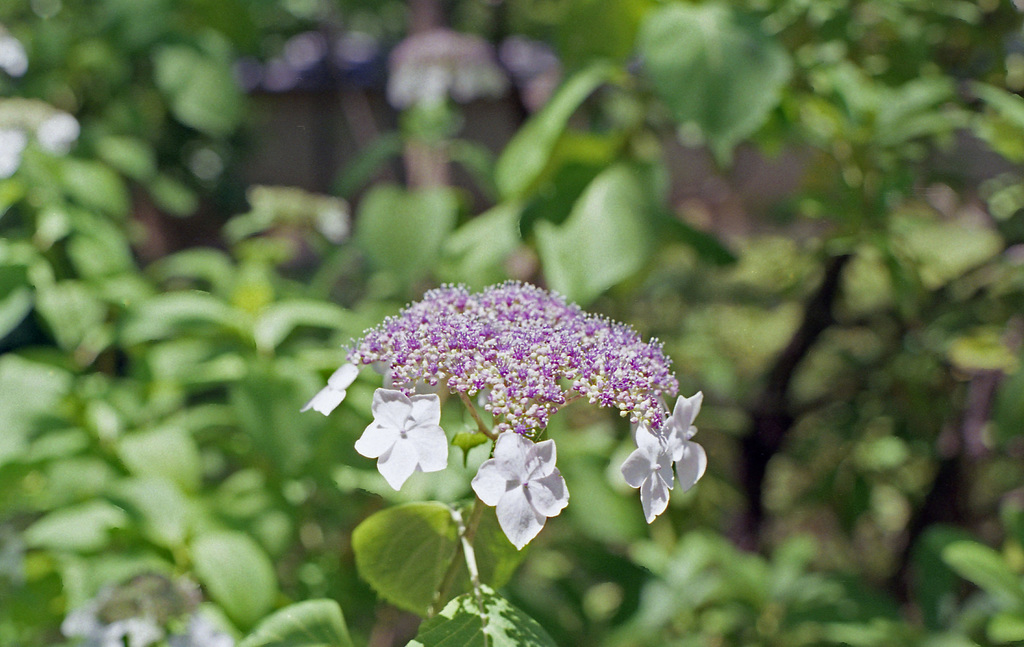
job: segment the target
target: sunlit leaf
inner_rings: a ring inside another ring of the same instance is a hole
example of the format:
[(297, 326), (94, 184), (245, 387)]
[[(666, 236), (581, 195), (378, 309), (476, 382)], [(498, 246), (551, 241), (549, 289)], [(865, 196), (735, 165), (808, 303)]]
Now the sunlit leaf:
[(261, 622), (253, 632), (239, 644), (239, 647), (351, 647), (352, 643), (341, 609), (334, 600), (311, 600), (290, 605), (276, 612)]
[(508, 144), (497, 162), (495, 170), (495, 181), (500, 197), (509, 198), (521, 196), (531, 187), (547, 166), (555, 147), (571, 116), (594, 90), (615, 76), (617, 69), (605, 63), (598, 63), (580, 72), (564, 83), (546, 105), (523, 126)]
[(790, 78), (792, 65), (785, 49), (754, 27), (740, 21), (727, 5), (717, 3), (700, 5), (672, 3), (649, 13), (641, 27), (638, 42), (639, 50), (657, 93), (670, 108), (677, 123), (682, 127), (696, 126), (720, 160), (729, 160), (733, 146), (758, 130), (780, 99), (780, 91)]
[(196, 574), (213, 600), (241, 627), (250, 627), (271, 608), (278, 594), (277, 582), (272, 563), (264, 550), (245, 534), (232, 531), (221, 531), (202, 535), (195, 539), (191, 547), (191, 554)]
[(473, 592), (462, 595), (449, 602), (438, 615), (424, 622), (421, 626), (415, 640), (409, 643), (410, 647), (554, 647), (554, 641), (538, 623), (487, 586), (482, 585), (479, 592), (479, 599)]

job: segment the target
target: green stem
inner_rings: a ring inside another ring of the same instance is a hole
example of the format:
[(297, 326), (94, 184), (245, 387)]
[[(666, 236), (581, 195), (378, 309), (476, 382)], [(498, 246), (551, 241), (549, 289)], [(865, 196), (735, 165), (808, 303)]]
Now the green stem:
[(473, 419), (477, 422), (479, 432), (483, 434), (493, 441), (497, 439), (497, 435), (487, 428), (479, 414), (469, 398), (465, 393), (458, 391), (459, 395)]
[(447, 602), (448, 593), (454, 584), (462, 562), (459, 557), (464, 557), (472, 586), (482, 613), (483, 613), (483, 604), (478, 571), (472, 544), (486, 505), (477, 497), (468, 521), (464, 523), (461, 513), (455, 508), (451, 508), (451, 515), (457, 526), (460, 542), (445, 573), (428, 613), (428, 617), (433, 617), (442, 609)]

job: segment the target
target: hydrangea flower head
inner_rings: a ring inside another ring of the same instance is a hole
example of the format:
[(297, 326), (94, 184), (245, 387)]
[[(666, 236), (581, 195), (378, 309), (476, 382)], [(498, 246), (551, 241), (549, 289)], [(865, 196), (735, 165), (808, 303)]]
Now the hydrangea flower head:
[(439, 385), (470, 396), (485, 393), (483, 408), (495, 418), (495, 433), (510, 431), (532, 437), (547, 426), (550, 416), (570, 400), (581, 397), (601, 406), (615, 408), (635, 423), (643, 422), (659, 431), (667, 415), (661, 397), (675, 395), (679, 385), (670, 370), (670, 363), (656, 339), (645, 343), (633, 328), (587, 313), (558, 295), (528, 284), (506, 282), (472, 295), (463, 287), (445, 286), (427, 293), (424, 298), (368, 332), (347, 357), (354, 365), (385, 365), (393, 387), (413, 396), (417, 384)]

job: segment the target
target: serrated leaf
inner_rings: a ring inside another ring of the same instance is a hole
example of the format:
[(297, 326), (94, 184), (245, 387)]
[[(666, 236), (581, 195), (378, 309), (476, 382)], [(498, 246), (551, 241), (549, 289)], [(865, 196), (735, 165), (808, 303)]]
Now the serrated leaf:
[(571, 117), (585, 100), (602, 84), (614, 78), (617, 72), (616, 68), (606, 63), (597, 63), (575, 74), (560, 87), (546, 105), (532, 117), (516, 134), (499, 157), (495, 169), (495, 181), (500, 197), (508, 199), (526, 194), (547, 166), (554, 150)]
[(758, 129), (779, 101), (781, 90), (790, 77), (792, 65), (786, 50), (755, 28), (740, 22), (729, 7), (719, 3), (697, 5), (673, 3), (650, 13), (640, 28), (638, 47), (656, 92), (667, 105), (680, 126), (696, 125), (720, 161), (728, 160), (735, 145)]
[[(398, 607), (423, 615), (432, 604), (445, 572), (458, 549), (458, 530), (448, 506), (433, 501), (396, 506), (377, 513), (363, 521), (353, 532), (353, 548), (359, 573), (382, 597)], [(480, 581), (493, 586), (501, 586), (508, 581), (524, 554), (516, 550), (501, 530), (493, 509), (488, 507), (483, 510), (473, 541)], [(469, 589), (465, 564), (460, 561), (450, 596)]]
[(276, 612), (261, 622), (253, 632), (239, 644), (239, 647), (352, 647), (352, 642), (340, 607), (334, 600), (311, 600), (290, 605)]
[(555, 643), (539, 623), (514, 606), (486, 585), (481, 585), (478, 597), (472, 592), (460, 596), (449, 602), (439, 614), (423, 623), (415, 639), (409, 643), (409, 647), (554, 647)]
[(231, 531), (222, 531), (201, 535), (191, 545), (191, 554), (196, 574), (213, 600), (241, 627), (250, 627), (271, 608), (278, 593), (278, 587), (272, 563), (264, 550), (254, 541), (242, 533)]
[(1024, 580), (1011, 569), (1001, 554), (989, 547), (973, 541), (965, 540), (950, 543), (942, 552), (943, 561), (962, 577), (975, 584), (997, 600), (1000, 604), (1024, 610)]
[(457, 550), (457, 529), (447, 505), (433, 502), (424, 502), (396, 506), (374, 513), (353, 530), (352, 543), (357, 568), (361, 577), (370, 584), (381, 597), (398, 607), (421, 615), (425, 615)]
[(646, 262), (652, 241), (651, 237), (648, 196), (639, 176), (627, 165), (615, 165), (598, 175), (579, 198), (565, 223), (561, 227), (542, 221), (535, 226), (538, 251), (542, 261), (544, 272), (552, 288), (584, 307), (606, 289), (637, 272)]

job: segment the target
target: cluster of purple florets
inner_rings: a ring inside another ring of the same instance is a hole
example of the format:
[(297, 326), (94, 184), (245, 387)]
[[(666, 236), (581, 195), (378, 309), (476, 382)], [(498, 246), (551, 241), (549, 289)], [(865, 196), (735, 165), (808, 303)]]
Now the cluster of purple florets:
[(667, 414), (663, 399), (676, 396), (679, 387), (658, 340), (644, 342), (632, 327), (587, 313), (558, 295), (528, 284), (507, 282), (474, 294), (459, 286), (444, 286), (426, 293), (424, 298), (366, 333), (347, 358), (356, 365), (375, 365), (387, 374), (394, 388), (411, 395), (424, 386), (439, 386), (482, 399), (484, 409), (496, 418), (495, 432), (510, 430), (532, 437), (547, 425), (549, 417), (570, 400), (581, 396), (601, 406), (617, 408), (621, 415), (659, 430)]

